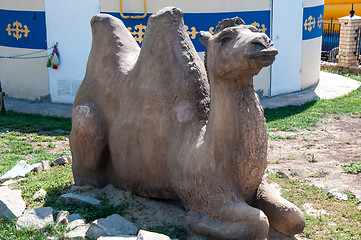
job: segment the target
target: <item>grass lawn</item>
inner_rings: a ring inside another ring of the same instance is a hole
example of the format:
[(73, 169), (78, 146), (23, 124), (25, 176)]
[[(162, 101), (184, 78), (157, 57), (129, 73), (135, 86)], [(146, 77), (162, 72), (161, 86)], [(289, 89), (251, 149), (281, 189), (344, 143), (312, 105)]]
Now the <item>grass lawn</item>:
[[(62, 155), (70, 154), (69, 145), (65, 142), (72, 126), (70, 119), (9, 112), (5, 115), (0, 115), (0, 176), (12, 168), (18, 161), (25, 160), (31, 164), (46, 160), (53, 160)], [(344, 202), (329, 198), (320, 188), (301, 183), (297, 181), (281, 179), (271, 174), (270, 179), (280, 184), (283, 189), (283, 196), (301, 208), (306, 203), (312, 203), (320, 209), (324, 209), (328, 214), (314, 217), (306, 214), (306, 228), (301, 235), (313, 239), (361, 239), (361, 212), (356, 209), (359, 200), (354, 199)], [(57, 212), (61, 209), (79, 213), (89, 221), (115, 213), (123, 214), (127, 209), (127, 203), (116, 206), (110, 205), (106, 198), (102, 199), (102, 206), (95, 211), (91, 208), (69, 204), (62, 204), (55, 200), (71, 185), (73, 180), (70, 166), (58, 166), (46, 171), (28, 173), (25, 180), (19, 182), (12, 186), (21, 189), (28, 208), (44, 206), (52, 206)], [(346, 114), (361, 115), (361, 87), (346, 96), (331, 100), (323, 100), (313, 101), (300, 106), (290, 106), (274, 109), (265, 109), (268, 128), (286, 131), (295, 131), (315, 126), (322, 117), (327, 114)], [(55, 236), (59, 239), (66, 239), (64, 235), (67, 229), (61, 228), (48, 227), (42, 230), (17, 230), (13, 221), (0, 219), (0, 240), (17, 239), (45, 239), (49, 236)], [(167, 231), (167, 226), (160, 227), (151, 230), (170, 234), (172, 238), (187, 239), (183, 228), (171, 225)], [(43, 201), (33, 201), (32, 197), (41, 187), (49, 193)], [(360, 172), (360, 165), (349, 166), (352, 171)], [(349, 76), (360, 81), (361, 77), (354, 75)]]

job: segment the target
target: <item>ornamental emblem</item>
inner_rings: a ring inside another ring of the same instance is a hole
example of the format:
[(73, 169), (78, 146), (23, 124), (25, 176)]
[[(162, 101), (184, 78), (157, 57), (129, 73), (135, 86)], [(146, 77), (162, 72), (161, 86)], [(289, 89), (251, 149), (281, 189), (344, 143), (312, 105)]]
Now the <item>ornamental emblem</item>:
[(14, 27), (12, 28), (11, 29), (11, 24), (8, 24), (6, 31), (7, 31), (9, 36), (11, 36), (11, 35), (17, 39), (17, 40), (21, 38), (22, 36), (27, 37), (30, 31), (26, 25), (23, 26), (20, 22), (16, 21), (17, 22), (13, 22), (12, 26)]

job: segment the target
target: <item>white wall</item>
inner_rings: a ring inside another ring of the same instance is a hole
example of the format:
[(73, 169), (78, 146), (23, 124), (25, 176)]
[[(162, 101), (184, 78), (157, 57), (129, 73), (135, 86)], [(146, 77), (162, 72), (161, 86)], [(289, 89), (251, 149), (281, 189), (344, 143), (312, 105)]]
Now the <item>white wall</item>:
[(87, 61), (91, 46), (92, 37), (91, 32), (90, 21), (92, 16), (100, 12), (100, 4), (99, 0), (63, 0), (59, 1), (49, 0), (45, 0), (45, 4), (47, 31), (48, 46), (52, 46), (56, 42), (58, 42), (58, 48), (60, 55), (60, 64), (58, 69), (49, 69), (49, 82), (51, 98), (53, 102), (62, 103), (72, 103), (78, 87), (83, 79), (85, 74)]
[(272, 9), (273, 9), (272, 18), (272, 39), (276, 48), (278, 49), (279, 53), (276, 57), (276, 59), (271, 68), (271, 96), (297, 91), (301, 90), (301, 77), (302, 55), (302, 33), (303, 11), (303, 0), (273, 0)]
[[(207, 1), (181, 0), (147, 0), (147, 8), (150, 13), (156, 12), (164, 7), (170, 6), (177, 7), (181, 9), (185, 12), (191, 13), (204, 12), (228, 12), (245, 11), (266, 10), (270, 10), (270, 0), (255, 0), (251, 1), (247, 0), (221, 0), (223, 1), (215, 0), (208, 0), (206, 5), (205, 2)], [(123, 0), (123, 11), (126, 12), (139, 13), (143, 13), (143, 0)], [(119, 0), (101, 0), (101, 12), (119, 12)]]

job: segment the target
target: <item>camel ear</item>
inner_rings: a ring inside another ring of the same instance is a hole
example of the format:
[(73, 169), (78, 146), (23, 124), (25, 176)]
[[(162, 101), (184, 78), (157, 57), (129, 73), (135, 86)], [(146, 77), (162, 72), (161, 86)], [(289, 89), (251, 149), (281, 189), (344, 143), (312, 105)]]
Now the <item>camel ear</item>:
[(209, 40), (212, 36), (209, 32), (204, 31), (200, 31), (199, 34), (199, 39), (202, 45), (205, 45), (203, 46), (207, 47)]

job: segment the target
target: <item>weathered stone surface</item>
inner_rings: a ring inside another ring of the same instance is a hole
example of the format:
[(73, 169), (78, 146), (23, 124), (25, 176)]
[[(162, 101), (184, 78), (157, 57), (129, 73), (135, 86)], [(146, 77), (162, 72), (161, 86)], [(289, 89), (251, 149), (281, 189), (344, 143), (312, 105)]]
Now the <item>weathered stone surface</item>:
[(0, 184), (0, 186), (7, 186), (11, 184), (18, 182), (14, 180), (9, 179), (11, 180), (8, 180)]
[(40, 190), (36, 192), (33, 196), (33, 200), (36, 201), (45, 199), (47, 193), (44, 189), (40, 189)]
[(81, 219), (76, 219), (78, 220), (70, 221), (69, 222), (69, 223), (67, 227), (72, 230), (80, 226), (82, 226), (86, 225), (85, 220)]
[(21, 176), (22, 177), (23, 177), (33, 169), (33, 166), (30, 165), (25, 162), (27, 161), (21, 160), (10, 170), (2, 176), (0, 178), (1, 179), (13, 178)]
[(322, 190), (326, 192), (328, 196), (335, 198), (339, 200), (346, 201), (348, 201), (348, 196), (340, 190), (335, 188), (329, 189), (330, 188), (325, 188)]
[(70, 201), (74, 202), (85, 203), (93, 205), (97, 205), (100, 204), (100, 201), (94, 198), (84, 196), (77, 194), (72, 193), (68, 193), (60, 196), (60, 200), (65, 202)]
[(56, 219), (55, 224), (56, 226), (61, 225), (68, 225), (69, 223), (68, 216), (69, 218), (69, 212), (67, 211), (63, 211), (63, 210), (59, 212)]
[(71, 222), (77, 220), (84, 220), (85, 223), (85, 220), (81, 215), (77, 214), (70, 214), (68, 217), (69, 222)]
[(5, 218), (18, 218), (24, 212), (26, 205), (24, 201), (21, 196), (21, 191), (19, 190), (13, 190), (6, 187), (1, 187), (0, 190), (0, 217)]
[(87, 232), (86, 236), (92, 239), (96, 239), (101, 236), (109, 236), (130, 235), (136, 235), (136, 234), (138, 230), (136, 226), (135, 225), (124, 218), (117, 214), (113, 214), (113, 215), (93, 221), (88, 231)]
[(149, 19), (141, 50), (127, 29), (119, 19), (103, 14), (92, 17), (93, 41), (85, 77), (75, 97), (72, 114), (72, 127), (70, 142), (73, 159), (73, 176), (76, 184), (103, 187), (109, 183), (144, 197), (181, 200), (189, 212), (185, 218), (188, 229), (200, 234), (207, 234), (214, 239), (264, 239), (267, 235), (270, 224), (287, 236), (302, 232), (304, 225), (303, 213), (295, 206), (274, 193), (262, 179), (267, 163), (267, 129), (262, 107), (253, 86), (253, 77), (274, 61), (277, 51), (268, 37), (253, 27), (245, 25), (241, 18), (225, 19), (218, 24), (213, 35), (207, 32), (200, 32), (200, 41), (206, 47), (205, 66), (201, 61), (186, 31), (180, 9), (170, 7), (153, 14)]
[(66, 232), (66, 237), (68, 237), (70, 239), (84, 239), (86, 238), (86, 234), (89, 228), (89, 226), (87, 225), (82, 225), (73, 229), (67, 233)]
[(46, 170), (50, 169), (50, 161), (42, 161), (39, 163), (31, 165), (33, 166), (33, 171), (37, 171)]
[(72, 160), (70, 156), (61, 156), (61, 157), (55, 160), (50, 164), (51, 166), (66, 165), (71, 164)]
[(167, 236), (162, 234), (151, 232), (143, 230), (140, 230), (137, 236), (137, 240), (170, 240), (170, 237)]
[(54, 224), (53, 213), (53, 209), (49, 207), (43, 207), (39, 208), (36, 208), (31, 210), (25, 211), (25, 213), (20, 217), (18, 219), (16, 224), (17, 228), (31, 228), (38, 229), (43, 228), (47, 225), (50, 224)]
[(137, 238), (138, 237), (129, 235), (126, 235), (122, 236), (102, 236), (96, 239), (99, 240), (137, 240)]

